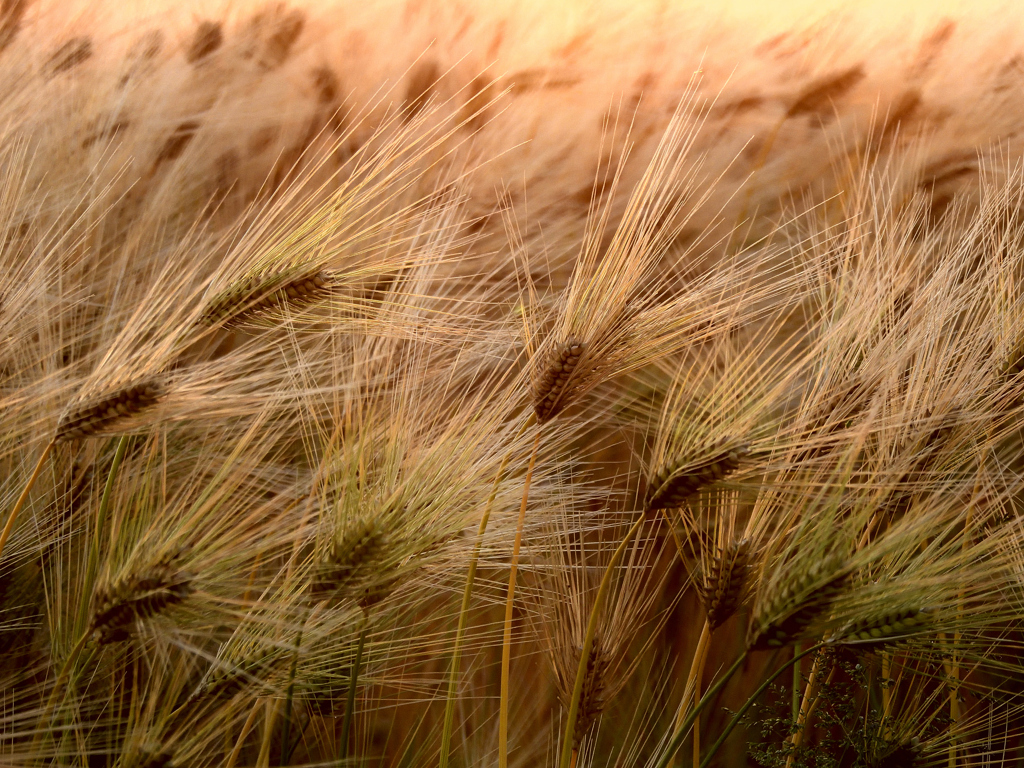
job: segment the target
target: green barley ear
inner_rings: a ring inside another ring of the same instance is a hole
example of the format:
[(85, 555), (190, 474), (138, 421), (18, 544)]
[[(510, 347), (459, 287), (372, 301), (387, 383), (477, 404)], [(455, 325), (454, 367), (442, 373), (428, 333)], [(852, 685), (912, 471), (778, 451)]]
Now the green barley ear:
[(233, 639), (221, 645), (214, 665), (201, 681), (188, 699), (191, 703), (205, 698), (230, 699), (250, 684), (263, 686), (268, 684), (268, 679), (285, 667), (288, 656), (288, 650), (272, 643), (268, 638), (256, 636), (246, 637), (240, 633), (235, 634), (242, 639)]
[(786, 579), (775, 581), (769, 593), (761, 596), (756, 605), (747, 634), (746, 644), (748, 650), (762, 650), (787, 646), (800, 639), (815, 622), (827, 611), (834, 601), (847, 587), (849, 580), (845, 559), (834, 553), (811, 563), (802, 562), (802, 566), (791, 570)]
[(831, 644), (850, 646), (860, 650), (868, 650), (875, 651), (905, 641), (907, 637), (927, 629), (932, 617), (933, 610), (929, 607), (910, 607), (901, 609), (889, 610), (872, 619), (863, 619), (843, 625), (827, 640)]
[(175, 555), (166, 557), (149, 566), (133, 568), (108, 585), (99, 587), (95, 592), (93, 613), (90, 623), (90, 631), (99, 645), (128, 639), (136, 622), (148, 620), (169, 608), (186, 600), (194, 592), (193, 575), (178, 569)]
[(702, 490), (736, 471), (750, 451), (749, 445), (741, 443), (724, 442), (699, 458), (683, 458), (663, 464), (649, 479), (646, 506), (648, 510), (670, 509), (681, 506), (690, 498)]
[[(657, 547), (642, 535), (636, 536), (616, 558), (581, 541), (586, 515), (563, 508), (547, 549), (551, 559), (538, 593), (539, 603), (534, 614), (540, 618), (539, 627), (551, 663), (558, 700), (567, 712), (575, 711), (572, 733), (567, 735), (573, 750), (580, 750), (609, 704), (624, 687), (643, 653), (634, 657), (635, 644), (642, 637), (654, 638), (669, 614), (655, 609), (669, 570), (657, 567), (667, 542), (657, 538)], [(582, 654), (589, 644), (589, 651), (583, 660)], [(594, 579), (601, 574), (601, 584)]]
[(370, 589), (360, 583), (373, 576), (375, 568), (387, 544), (387, 538), (378, 518), (366, 518), (353, 524), (340, 534), (335, 536), (310, 585), (309, 591), (311, 600), (318, 601), (342, 597), (349, 593), (360, 593), (361, 589)]
[(160, 402), (167, 395), (167, 386), (165, 381), (157, 377), (151, 377), (97, 398), (77, 405), (65, 413), (59, 420), (54, 441), (58, 443), (77, 438), (85, 438), (96, 434), (110, 432), (122, 427), (133, 418), (142, 414)]

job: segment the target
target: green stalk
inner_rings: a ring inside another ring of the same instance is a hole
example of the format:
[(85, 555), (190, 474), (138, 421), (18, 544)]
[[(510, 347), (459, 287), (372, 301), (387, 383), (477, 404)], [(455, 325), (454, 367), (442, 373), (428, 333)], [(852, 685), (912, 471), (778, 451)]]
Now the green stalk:
[(513, 547), (508, 588), (507, 592), (502, 651), (501, 680), (499, 714), (499, 768), (508, 768), (508, 730), (511, 642), (513, 610), (519, 554), (531, 481), (542, 432), (538, 429), (531, 454), (527, 472), (524, 481), (524, 488)]
[[(101, 535), (110, 508), (116, 477), (125, 455), (131, 438), (127, 434), (119, 439), (104, 488), (96, 518), (96, 523), (86, 572), (85, 585), (93, 585), (99, 565), (101, 547), (100, 543)], [(83, 594), (82, 615), (87, 617), (91, 595), (87, 593)]]
[(360, 633), (357, 647), (356, 656), (351, 669), (346, 708), (343, 722), (341, 738), (339, 745), (339, 764), (344, 762), (347, 758), (349, 737), (355, 704), (356, 692), (361, 661), (369, 628), (369, 621), (366, 621)]
[(646, 511), (639, 518), (630, 529), (614, 553), (605, 571), (589, 617), (569, 708), (560, 761), (560, 768), (570, 768), (574, 747), (573, 739), (582, 691), (586, 676), (588, 662), (597, 627), (599, 614), (606, 596), (610, 588), (613, 573), (629, 545), (647, 519)]
[(61, 669), (54, 685), (53, 690), (44, 708), (36, 729), (36, 734), (34, 738), (31, 754), (38, 755), (39, 751), (40, 741), (45, 734), (50, 733), (50, 724), (61, 693), (66, 693), (65, 685), (72, 669), (90, 637), (90, 633), (85, 632), (73, 648)]
[[(484, 534), (489, 523), (489, 519), (498, 490), (501, 478), (511, 458), (510, 452), (503, 459), (494, 480), (491, 492), (484, 509), (478, 528), (477, 539), (471, 554), (466, 583), (464, 590), (456, 636), (452, 656), (439, 762), (439, 768), (447, 768), (450, 757), (450, 749), (454, 718), (455, 695), (457, 686), (463, 638), (468, 620), (469, 608)], [(513, 440), (517, 439), (533, 422), (535, 418), (531, 413), (531, 417), (525, 422)]]
[(767, 678), (734, 716), (718, 739), (713, 745), (700, 764), (700, 768), (706, 768), (717, 751), (757, 698), (766, 690), (769, 685), (791, 666), (799, 662), (802, 658), (823, 647), (823, 643), (818, 643), (795, 655), (779, 669)]
[(99, 501), (99, 508), (96, 512), (96, 528), (93, 532), (92, 539), (92, 545), (89, 549), (89, 559), (85, 567), (85, 583), (89, 587), (82, 594), (82, 601), (79, 614), (83, 617), (83, 621), (88, 622), (89, 610), (89, 603), (92, 598), (92, 592), (96, 579), (96, 572), (99, 568), (100, 544), (100, 534), (106, 522), (106, 517), (111, 511), (111, 500), (114, 496), (114, 483), (117, 478), (118, 472), (128, 450), (128, 444), (131, 439), (128, 435), (123, 435), (119, 441), (111, 465), (111, 469), (106, 475), (106, 482), (103, 486), (103, 495)]
[(707, 692), (694, 707), (688, 716), (677, 728), (665, 751), (657, 764), (656, 768), (668, 768), (675, 754), (682, 745), (692, 725), (702, 710), (719, 692), (745, 661), (748, 651), (744, 651), (726, 672)]
[(289, 677), (289, 683), (286, 694), (285, 711), (281, 726), (280, 764), (285, 765), (291, 752), (289, 748), (291, 720), (293, 708), (294, 687), (303, 633), (305, 624), (308, 619), (308, 610), (307, 615), (299, 629), (295, 645), (295, 649)]
[[(791, 715), (792, 720), (796, 723), (799, 717), (800, 710), (802, 679), (800, 665), (794, 664), (792, 668)], [(793, 647), (793, 654), (795, 658), (800, 652), (799, 643), (795, 643)]]

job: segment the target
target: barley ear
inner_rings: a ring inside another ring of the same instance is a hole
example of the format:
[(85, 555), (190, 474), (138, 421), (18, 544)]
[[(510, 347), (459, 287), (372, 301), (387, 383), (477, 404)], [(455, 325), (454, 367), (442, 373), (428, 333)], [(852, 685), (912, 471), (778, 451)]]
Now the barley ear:
[(95, 592), (93, 614), (90, 624), (90, 632), (99, 645), (128, 639), (134, 623), (148, 619), (187, 599), (194, 590), (192, 575), (177, 568), (175, 563), (177, 556), (170, 556), (149, 567), (130, 571), (109, 585), (100, 588)]
[(784, 584), (763, 598), (756, 607), (747, 634), (747, 650), (761, 650), (784, 647), (800, 639), (807, 630), (832, 604), (848, 585), (849, 575), (846, 568), (835, 555), (817, 561), (804, 571), (792, 573)]
[(166, 384), (158, 378), (151, 378), (120, 389), (90, 402), (84, 403), (65, 413), (59, 421), (54, 439), (55, 444), (76, 438), (85, 438), (103, 432), (107, 432), (121, 423), (141, 414), (156, 404), (167, 394)]
[(749, 454), (749, 447), (745, 444), (721, 446), (708, 456), (695, 461), (684, 459), (668, 462), (658, 469), (649, 479), (646, 506), (648, 511), (680, 507), (690, 498), (706, 487), (733, 473), (741, 466), (743, 458)]
[(580, 359), (585, 353), (586, 345), (581, 341), (570, 337), (549, 352), (534, 387), (533, 399), (537, 420), (542, 423), (556, 416), (570, 401), (573, 380), (577, 371)]
[(854, 622), (846, 625), (837, 630), (828, 641), (831, 644), (850, 646), (857, 649), (876, 651), (903, 641), (910, 635), (918, 633), (927, 628), (933, 609), (926, 607), (915, 607), (898, 610), (892, 610), (873, 618)]
[(314, 268), (293, 268), (274, 272), (260, 272), (238, 280), (214, 296), (204, 307), (195, 325), (205, 327), (232, 327), (239, 326), (284, 309), (300, 310), (328, 298), (331, 294), (335, 281), (334, 277), (327, 271)]
[(746, 582), (750, 550), (750, 540), (744, 539), (719, 550), (715, 556), (710, 570), (698, 585), (698, 590), (706, 611), (709, 625), (712, 630), (718, 627), (735, 613), (741, 601)]
[(379, 521), (375, 518), (367, 518), (357, 522), (333, 540), (309, 587), (310, 600), (318, 601), (341, 597), (350, 592), (358, 592), (361, 600), (371, 603), (379, 596), (373, 585), (363, 585), (361, 589), (359, 584), (370, 576), (387, 543), (387, 539)]

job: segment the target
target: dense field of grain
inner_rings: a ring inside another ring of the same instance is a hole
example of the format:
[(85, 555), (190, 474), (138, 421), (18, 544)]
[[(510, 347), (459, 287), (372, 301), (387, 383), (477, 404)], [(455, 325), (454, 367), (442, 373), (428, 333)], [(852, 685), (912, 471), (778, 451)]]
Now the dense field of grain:
[(414, 2), (170, 3), (0, 0), (0, 764), (156, 768), (203, 766), (742, 766), (848, 768), (1011, 766), (1024, 758), (1024, 435), (1024, 12), (994, 5), (794, 3), (767, 11), (753, 3)]

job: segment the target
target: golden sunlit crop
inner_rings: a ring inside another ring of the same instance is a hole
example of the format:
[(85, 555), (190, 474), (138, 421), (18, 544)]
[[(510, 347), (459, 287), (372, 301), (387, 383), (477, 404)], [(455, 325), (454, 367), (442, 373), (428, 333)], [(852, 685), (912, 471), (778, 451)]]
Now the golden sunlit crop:
[(346, 0), (0, 0), (0, 765), (18, 768), (466, 767), (651, 768), (988, 768), (1024, 764), (1024, 161), (1024, 11), (998, 2), (781, 2)]

